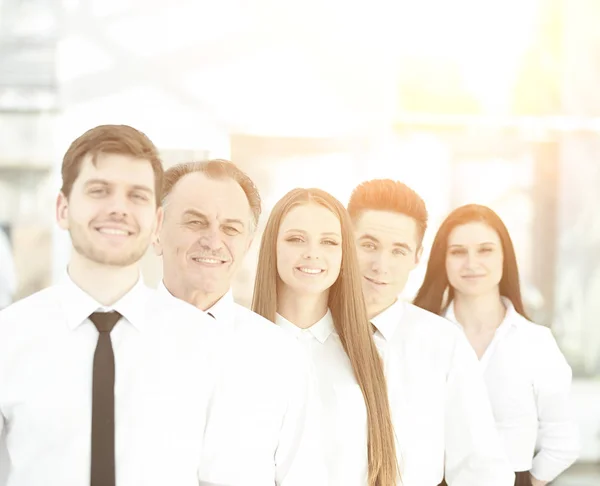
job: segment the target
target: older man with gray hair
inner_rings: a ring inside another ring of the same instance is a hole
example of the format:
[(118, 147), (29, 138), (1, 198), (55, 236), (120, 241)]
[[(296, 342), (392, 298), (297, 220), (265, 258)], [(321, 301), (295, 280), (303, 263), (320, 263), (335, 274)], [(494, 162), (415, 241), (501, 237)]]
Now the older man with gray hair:
[(231, 162), (223, 160), (178, 164), (166, 171), (163, 192), (164, 222), (154, 247), (163, 260), (163, 280), (160, 286), (162, 292), (190, 303), (210, 315), (224, 334), (227, 344), (226, 365), (204, 438), (204, 453), (200, 478), (209, 483), (226, 484), (230, 486), (300, 486), (325, 484), (317, 446), (309, 432), (312, 413), (308, 412), (311, 381), (308, 364), (297, 343), (272, 323), (235, 302), (231, 290), (231, 282), (253, 240), (261, 210), (261, 198), (252, 180)]

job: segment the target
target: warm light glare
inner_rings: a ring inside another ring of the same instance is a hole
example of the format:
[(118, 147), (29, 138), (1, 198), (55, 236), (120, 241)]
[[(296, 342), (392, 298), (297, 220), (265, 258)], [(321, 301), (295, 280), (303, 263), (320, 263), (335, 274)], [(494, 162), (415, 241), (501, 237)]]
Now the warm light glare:
[[(406, 59), (422, 61), (427, 60), (433, 65), (442, 66), (449, 63), (457, 68), (466, 89), (479, 101), (486, 112), (492, 114), (506, 113), (509, 108), (511, 92), (516, 78), (521, 58), (531, 44), (539, 11), (539, 0), (507, 0), (500, 2), (484, 0), (457, 0), (450, 2), (435, 0), (411, 3), (407, 22), (403, 23), (404, 37), (401, 48)], [(436, 79), (428, 79), (427, 82), (442, 86), (452, 81), (443, 77)]]

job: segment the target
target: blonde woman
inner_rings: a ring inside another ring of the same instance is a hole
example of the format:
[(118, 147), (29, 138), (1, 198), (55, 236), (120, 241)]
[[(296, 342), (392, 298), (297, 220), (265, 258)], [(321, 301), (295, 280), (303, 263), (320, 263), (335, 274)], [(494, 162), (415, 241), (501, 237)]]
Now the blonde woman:
[(348, 214), (342, 204), (329, 194), (319, 189), (295, 189), (284, 196), (275, 206), (268, 220), (261, 244), (252, 309), (296, 336), (310, 357), (319, 397), (319, 421), (329, 484), (349, 486), (395, 486), (399, 479), (395, 450), (395, 441), (389, 407), (383, 367), (374, 344), (363, 298), (352, 229)]

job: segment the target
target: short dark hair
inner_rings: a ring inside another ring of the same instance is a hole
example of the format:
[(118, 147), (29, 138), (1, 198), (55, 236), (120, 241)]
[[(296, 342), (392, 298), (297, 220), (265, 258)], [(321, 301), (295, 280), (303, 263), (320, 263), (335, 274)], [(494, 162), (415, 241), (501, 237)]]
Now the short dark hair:
[(348, 206), (348, 211), (351, 217), (355, 221), (359, 218), (362, 212), (368, 210), (376, 210), (400, 213), (412, 218), (417, 222), (419, 244), (421, 244), (428, 225), (428, 215), (425, 203), (421, 197), (412, 189), (403, 183), (389, 179), (374, 179), (359, 184), (352, 192)]
[(227, 160), (221, 159), (214, 159), (206, 161), (190, 162), (177, 164), (169, 168), (165, 173), (165, 178), (163, 192), (163, 202), (172, 191), (177, 182), (185, 176), (194, 173), (204, 173), (208, 178), (216, 179), (231, 178), (241, 186), (248, 200), (252, 212), (254, 229), (256, 229), (261, 214), (262, 208), (261, 198), (258, 189), (248, 175), (241, 170), (233, 163)]
[(88, 155), (92, 155), (92, 162), (96, 164), (97, 156), (101, 154), (115, 154), (124, 155), (150, 161), (155, 177), (155, 189), (157, 206), (162, 198), (162, 189), (164, 173), (163, 165), (156, 147), (148, 137), (143, 133), (130, 126), (124, 125), (101, 125), (89, 130), (72, 142), (63, 158), (62, 169), (62, 185), (61, 192), (68, 198), (71, 193), (73, 184), (79, 175), (82, 161)]

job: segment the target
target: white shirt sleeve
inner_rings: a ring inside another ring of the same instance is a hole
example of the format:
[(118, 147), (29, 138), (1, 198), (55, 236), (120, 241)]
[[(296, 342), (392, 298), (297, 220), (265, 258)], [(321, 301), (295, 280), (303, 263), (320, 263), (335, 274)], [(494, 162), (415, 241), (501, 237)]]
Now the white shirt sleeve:
[(0, 309), (5, 306), (8, 306), (12, 301), (13, 296), (16, 292), (17, 288), (16, 272), (11, 247), (6, 233), (0, 228)]
[(6, 443), (6, 436), (5, 431), (2, 430), (2, 424), (3, 418), (0, 413), (0, 486), (4, 486), (7, 484), (8, 478), (9, 461), (7, 448)]
[(474, 351), (464, 336), (460, 334), (457, 338), (447, 383), (446, 408), (445, 478), (449, 486), (514, 486), (515, 476), (506, 457), (497, 432), (490, 404), (478, 361)]
[[(0, 446), (3, 444), (4, 440), (4, 425), (5, 419), (1, 407), (0, 408)], [(1, 307), (0, 310), (0, 328), (2, 327), (4, 314), (5, 313), (1, 312)], [(0, 373), (0, 387), (2, 387), (2, 383), (1, 380), (4, 374)], [(0, 362), (0, 366), (4, 366), (4, 362)], [(2, 230), (0, 230), (0, 235), (2, 232)], [(0, 287), (0, 291), (2, 290)], [(1, 302), (1, 297), (0, 300)], [(0, 372), (2, 371), (1, 369)]]
[[(7, 482), (8, 476), (8, 453), (6, 445), (6, 431), (4, 425), (6, 420), (0, 407), (0, 486), (4, 486)], [(0, 326), (2, 320), (0, 311)]]
[(536, 353), (533, 357), (534, 361), (534, 387), (539, 423), (537, 444), (539, 451), (534, 458), (531, 472), (534, 477), (543, 481), (551, 481), (575, 462), (579, 454), (579, 436), (574, 417), (570, 394), (572, 372), (549, 329), (541, 328), (543, 330), (532, 351)]
[(327, 477), (321, 445), (320, 435), (320, 416), (316, 393), (316, 388), (312, 368), (306, 356), (298, 346), (298, 355), (295, 361), (294, 373), (288, 382), (291, 386), (287, 411), (282, 425), (279, 443), (276, 452), (275, 460), (276, 470), (276, 486), (304, 486), (308, 485), (327, 486)]

